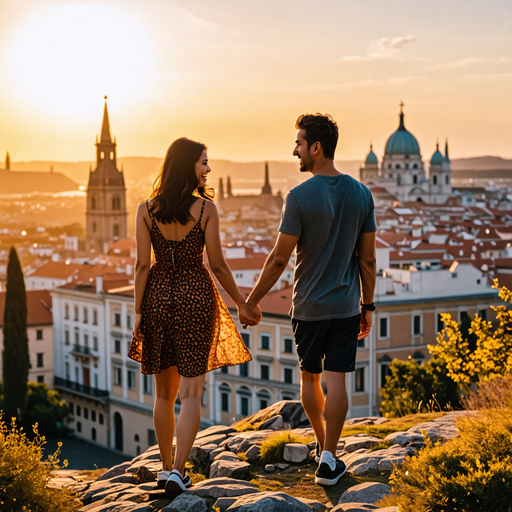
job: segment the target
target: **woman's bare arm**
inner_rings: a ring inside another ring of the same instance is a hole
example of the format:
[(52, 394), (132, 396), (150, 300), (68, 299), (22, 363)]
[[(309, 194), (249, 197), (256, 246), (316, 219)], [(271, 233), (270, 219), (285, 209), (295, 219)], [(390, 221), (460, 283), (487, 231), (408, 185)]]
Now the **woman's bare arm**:
[(141, 314), (141, 307), (151, 263), (151, 235), (145, 217), (147, 217), (147, 207), (146, 202), (139, 204), (136, 215), (136, 252), (135, 275), (134, 300), (135, 306), (135, 314)]

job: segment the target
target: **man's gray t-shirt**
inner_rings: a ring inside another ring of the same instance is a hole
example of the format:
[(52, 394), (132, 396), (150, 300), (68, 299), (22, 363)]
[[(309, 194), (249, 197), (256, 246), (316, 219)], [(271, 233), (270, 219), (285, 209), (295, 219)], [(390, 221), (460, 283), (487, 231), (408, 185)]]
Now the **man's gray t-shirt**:
[(317, 175), (291, 190), (285, 198), (279, 231), (299, 237), (296, 252), (293, 298), (290, 314), (294, 319), (312, 321), (355, 316), (360, 312), (359, 303), (361, 297), (359, 272), (356, 255), (356, 244), (359, 234), (363, 232), (373, 232), (377, 230), (375, 219), (373, 199), (369, 189), (350, 176), (341, 174), (336, 176), (327, 176)]

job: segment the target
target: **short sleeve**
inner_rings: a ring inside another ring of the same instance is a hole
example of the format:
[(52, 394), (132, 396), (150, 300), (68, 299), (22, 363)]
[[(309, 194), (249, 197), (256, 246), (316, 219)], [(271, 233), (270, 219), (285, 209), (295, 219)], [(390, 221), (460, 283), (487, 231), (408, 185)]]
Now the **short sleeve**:
[(361, 228), (361, 232), (365, 233), (369, 233), (376, 232), (377, 230), (374, 207), (373, 198), (370, 193), (368, 212)]
[(281, 222), (278, 231), (284, 233), (300, 237), (302, 233), (302, 217), (299, 205), (296, 199), (290, 191), (284, 201), (281, 217)]

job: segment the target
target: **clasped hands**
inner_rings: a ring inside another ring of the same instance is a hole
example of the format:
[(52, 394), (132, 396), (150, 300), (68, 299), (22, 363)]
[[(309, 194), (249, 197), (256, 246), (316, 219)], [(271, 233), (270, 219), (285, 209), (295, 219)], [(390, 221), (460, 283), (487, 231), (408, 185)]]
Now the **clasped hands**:
[(248, 326), (255, 326), (260, 322), (262, 315), (260, 307), (257, 305), (252, 305), (245, 301), (243, 304), (237, 307), (238, 311), (239, 319), (244, 329)]

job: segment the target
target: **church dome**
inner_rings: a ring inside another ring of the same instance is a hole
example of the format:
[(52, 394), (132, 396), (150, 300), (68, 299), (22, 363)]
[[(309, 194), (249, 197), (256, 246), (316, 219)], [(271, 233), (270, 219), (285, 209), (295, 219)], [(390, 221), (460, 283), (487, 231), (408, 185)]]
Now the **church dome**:
[(373, 151), (373, 148), (371, 144), (370, 146), (370, 151), (367, 156), (365, 162), (366, 165), (371, 164), (378, 164), (378, 160), (377, 157)]
[(437, 144), (435, 153), (431, 156), (430, 164), (437, 165), (439, 165), (443, 164), (444, 158), (442, 154), (439, 150), (439, 144)]
[(420, 150), (419, 145), (415, 137), (405, 128), (403, 111), (401, 111), (399, 116), (400, 118), (399, 128), (391, 135), (386, 144), (385, 149), (385, 155), (407, 154), (411, 155), (415, 154), (420, 155)]

